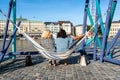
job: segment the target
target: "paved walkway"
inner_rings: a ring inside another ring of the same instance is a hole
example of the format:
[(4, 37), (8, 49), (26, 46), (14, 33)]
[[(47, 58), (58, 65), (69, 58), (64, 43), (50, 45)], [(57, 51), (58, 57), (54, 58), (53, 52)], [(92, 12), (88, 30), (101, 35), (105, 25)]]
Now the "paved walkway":
[(94, 61), (90, 60), (90, 64), (89, 64), (85, 67), (81, 67), (79, 63), (78, 64), (79, 59), (79, 55), (78, 53), (74, 53), (68, 60), (69, 64), (66, 66), (62, 64), (57, 65), (56, 67), (50, 66), (49, 66), (47, 61), (39, 55), (36, 55), (32, 56), (32, 60), (33, 64), (32, 66), (26, 67), (24, 61), (25, 56), (17, 56), (17, 60), (15, 62), (11, 62), (10, 60), (6, 62), (2, 63), (2, 65), (0, 69), (0, 80), (120, 80), (120, 65), (110, 64), (112, 63), (105, 62), (101, 64), (100, 65), (99, 61), (93, 62)]

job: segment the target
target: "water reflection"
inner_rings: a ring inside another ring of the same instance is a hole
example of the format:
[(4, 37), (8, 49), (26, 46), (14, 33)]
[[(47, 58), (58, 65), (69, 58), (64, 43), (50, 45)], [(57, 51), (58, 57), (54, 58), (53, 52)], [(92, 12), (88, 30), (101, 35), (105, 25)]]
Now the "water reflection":
[[(32, 45), (31, 43), (26, 40), (17, 40), (16, 43), (16, 50), (19, 51), (36, 51), (36, 50)], [(0, 40), (0, 48), (2, 48), (2, 40)], [(11, 44), (8, 51), (12, 51)], [(35, 42), (36, 40), (39, 44), (40, 40), (39, 39), (35, 39)], [(6, 43), (7, 45), (7, 42)]]
[[(37, 51), (32, 45), (29, 41), (25, 40), (17, 40), (16, 43), (16, 47), (17, 51)], [(120, 40), (119, 38), (115, 44), (116, 46), (120, 46)], [(2, 40), (0, 40), (0, 50), (2, 47)], [(11, 44), (8, 51), (12, 51)], [(36, 40), (39, 44), (40, 40), (39, 39), (35, 39), (35, 42)], [(107, 40), (109, 41), (108, 45), (110, 45), (112, 38), (111, 40)]]

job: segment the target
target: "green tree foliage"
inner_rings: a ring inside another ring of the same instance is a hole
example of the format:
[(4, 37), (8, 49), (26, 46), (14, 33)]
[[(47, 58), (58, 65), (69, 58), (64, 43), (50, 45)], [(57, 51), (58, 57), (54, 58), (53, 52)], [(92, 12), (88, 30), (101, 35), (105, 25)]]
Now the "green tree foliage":
[[(99, 24), (98, 29), (98, 35), (100, 35), (101, 37), (102, 33), (100, 26)], [(88, 32), (91, 27), (91, 25), (89, 25), (87, 26), (87, 30)]]

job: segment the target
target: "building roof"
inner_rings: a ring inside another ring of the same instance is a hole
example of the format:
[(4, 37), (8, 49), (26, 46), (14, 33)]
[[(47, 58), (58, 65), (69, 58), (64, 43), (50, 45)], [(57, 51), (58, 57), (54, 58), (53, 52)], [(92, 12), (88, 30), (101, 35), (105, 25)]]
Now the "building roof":
[(114, 21), (111, 23), (120, 23), (120, 19), (119, 21)]
[(72, 23), (69, 21), (58, 21), (58, 23)]
[(77, 25), (73, 26), (75, 27), (84, 26), (81, 24)]
[(57, 25), (59, 24), (56, 22), (44, 22), (44, 24), (48, 25), (52, 24)]
[(73, 24), (69, 21), (58, 21), (58, 24), (61, 25), (64, 23), (70, 23), (71, 25)]

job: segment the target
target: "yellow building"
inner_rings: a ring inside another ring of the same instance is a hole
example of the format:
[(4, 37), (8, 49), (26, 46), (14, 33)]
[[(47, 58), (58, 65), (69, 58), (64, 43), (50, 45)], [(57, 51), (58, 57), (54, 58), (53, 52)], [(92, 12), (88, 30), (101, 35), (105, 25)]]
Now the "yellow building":
[[(40, 36), (40, 35), (45, 28), (44, 22), (38, 21), (24, 20), (20, 20), (21, 22), (20, 29), (22, 30), (18, 30), (16, 35), (18, 35), (22, 33), (22, 31), (32, 36), (36, 35)], [(0, 35), (3, 35), (4, 34), (5, 24), (6, 26), (6, 21), (4, 20), (0, 20)], [(9, 36), (12, 32), (12, 26), (13, 26), (11, 22), (9, 24), (8, 30), (8, 34)], [(17, 20), (16, 24), (18, 22)]]

